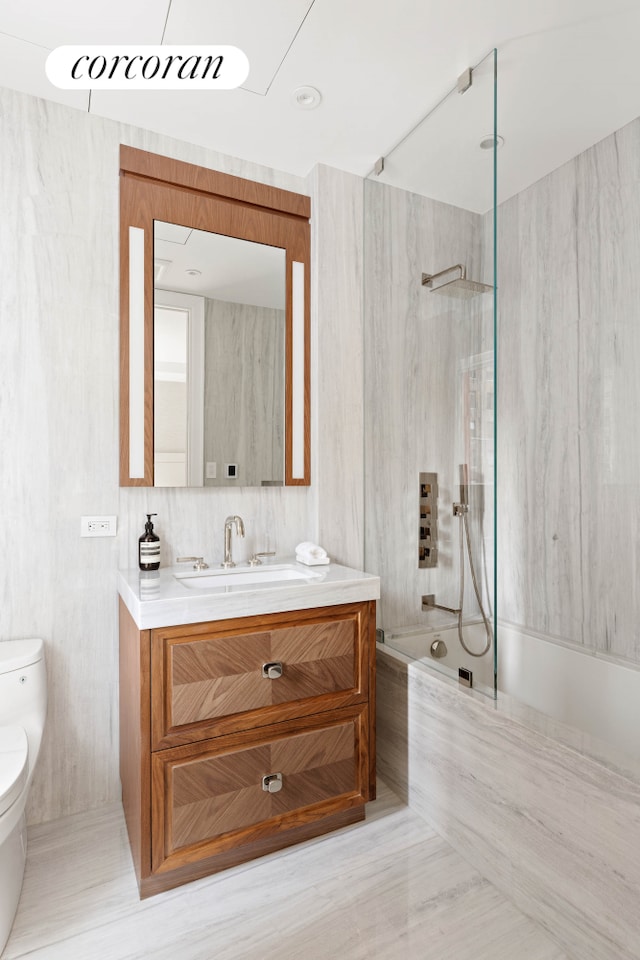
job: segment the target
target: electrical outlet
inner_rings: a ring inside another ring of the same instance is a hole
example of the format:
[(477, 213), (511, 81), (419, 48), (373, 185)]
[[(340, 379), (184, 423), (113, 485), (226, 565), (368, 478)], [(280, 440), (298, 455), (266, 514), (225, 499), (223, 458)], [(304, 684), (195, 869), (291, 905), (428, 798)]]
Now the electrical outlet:
[(117, 519), (116, 516), (93, 516), (91, 517), (81, 517), (81, 526), (80, 537), (109, 537), (116, 536)]

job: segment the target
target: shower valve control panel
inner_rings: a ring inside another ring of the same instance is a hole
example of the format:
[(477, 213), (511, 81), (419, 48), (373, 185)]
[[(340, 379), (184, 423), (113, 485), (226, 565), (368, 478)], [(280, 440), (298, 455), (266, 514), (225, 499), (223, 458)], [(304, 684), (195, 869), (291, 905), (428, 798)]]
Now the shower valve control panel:
[(438, 483), (437, 473), (419, 472), (419, 531), (418, 554), (418, 568), (437, 567), (438, 554), (437, 519)]

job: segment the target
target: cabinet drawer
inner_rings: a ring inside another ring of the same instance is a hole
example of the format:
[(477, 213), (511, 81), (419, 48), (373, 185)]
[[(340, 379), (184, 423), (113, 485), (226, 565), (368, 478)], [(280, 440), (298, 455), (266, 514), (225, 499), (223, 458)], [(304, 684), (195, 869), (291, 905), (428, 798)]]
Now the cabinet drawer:
[[(363, 803), (366, 798), (366, 744), (367, 710), (365, 706), (357, 711), (340, 711), (332, 722), (305, 721), (305, 726), (294, 722), (221, 738), (217, 740), (155, 753), (152, 758), (153, 804), (153, 870), (166, 870), (221, 853), (233, 846), (258, 840), (267, 836)], [(263, 777), (281, 776), (279, 792), (269, 792), (263, 788)]]
[(367, 618), (366, 607), (356, 606), (321, 615), (312, 611), (303, 621), (282, 615), (279, 622), (272, 617), (267, 630), (258, 617), (224, 624), (199, 625), (197, 634), (177, 629), (152, 631), (152, 655), (153, 743), (155, 749), (196, 740), (362, 702), (367, 696), (368, 655), (367, 634), (363, 620)]

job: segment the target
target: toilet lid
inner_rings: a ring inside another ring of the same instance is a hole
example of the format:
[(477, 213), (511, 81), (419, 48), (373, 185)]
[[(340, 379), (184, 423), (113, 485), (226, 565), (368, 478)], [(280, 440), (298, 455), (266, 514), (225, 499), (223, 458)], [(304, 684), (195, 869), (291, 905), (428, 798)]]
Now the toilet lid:
[(27, 780), (28, 772), (28, 742), (26, 734), (22, 727), (14, 725), (0, 727), (0, 816), (11, 806), (20, 794)]
[(37, 638), (31, 639), (9, 640), (0, 641), (0, 673), (21, 669), (42, 659), (44, 647), (42, 639)]

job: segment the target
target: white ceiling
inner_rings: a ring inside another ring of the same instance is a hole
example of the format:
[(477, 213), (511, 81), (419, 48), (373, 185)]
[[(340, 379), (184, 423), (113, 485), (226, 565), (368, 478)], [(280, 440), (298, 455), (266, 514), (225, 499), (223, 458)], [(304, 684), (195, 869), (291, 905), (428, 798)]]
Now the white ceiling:
[[(319, 161), (364, 176), (455, 86), (457, 75), (498, 47), (499, 131), (506, 141), (499, 155), (501, 199), (513, 194), (640, 114), (640, 85), (637, 74), (640, 3), (636, 0), (395, 0), (171, 0), (110, 0), (109, 4), (74, 0), (0, 0), (0, 84), (303, 176)], [(43, 67), (49, 51), (59, 45), (78, 43), (233, 44), (245, 50), (252, 67), (244, 88), (232, 91), (104, 92), (61, 91), (49, 85)], [(487, 157), (475, 155), (477, 137), (491, 133), (489, 78), (477, 77), (474, 108), (470, 94), (452, 96), (389, 160), (385, 177), (399, 185), (473, 209), (487, 210), (486, 178)], [(304, 84), (319, 88), (323, 103), (315, 110), (302, 110), (293, 102), (293, 90)]]

